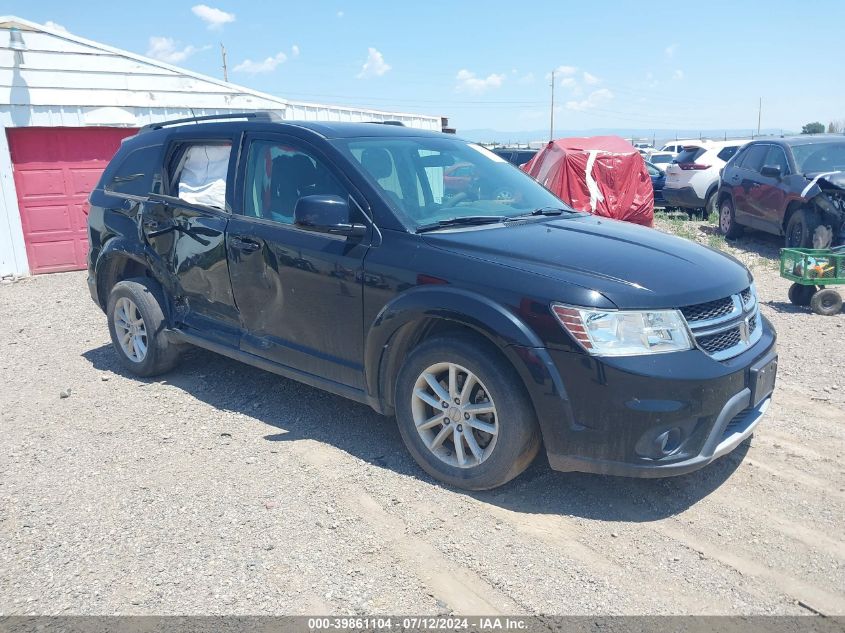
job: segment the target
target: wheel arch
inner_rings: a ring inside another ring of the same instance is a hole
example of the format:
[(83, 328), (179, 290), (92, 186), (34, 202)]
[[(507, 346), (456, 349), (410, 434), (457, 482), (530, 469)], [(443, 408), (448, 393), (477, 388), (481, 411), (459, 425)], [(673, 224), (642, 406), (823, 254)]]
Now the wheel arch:
[(541, 347), (543, 343), (528, 326), (502, 306), (483, 296), (467, 291), (455, 289), (421, 288), (401, 295), (382, 309), (369, 331), (365, 346), (365, 370), (368, 393), (382, 412), (389, 414), (393, 411), (393, 394), (396, 378), (403, 359), (418, 344), (435, 336), (451, 333), (469, 333), (481, 338), (516, 370), (524, 384), (526, 375), (519, 366), (519, 357), (510, 346)]
[(786, 230), (789, 222), (794, 213), (800, 209), (804, 209), (813, 210), (813, 206), (802, 200), (791, 200), (786, 207), (781, 224), (782, 235), (786, 235)]
[[(109, 294), (114, 285), (123, 280), (139, 277), (146, 277), (151, 279), (161, 286), (152, 271), (145, 252), (131, 241), (120, 238), (112, 238), (104, 247), (97, 259), (95, 270), (98, 303), (102, 309), (106, 309)], [(168, 306), (164, 302), (162, 306), (165, 311), (165, 316), (169, 315)], [(163, 301), (163, 296), (158, 298)]]

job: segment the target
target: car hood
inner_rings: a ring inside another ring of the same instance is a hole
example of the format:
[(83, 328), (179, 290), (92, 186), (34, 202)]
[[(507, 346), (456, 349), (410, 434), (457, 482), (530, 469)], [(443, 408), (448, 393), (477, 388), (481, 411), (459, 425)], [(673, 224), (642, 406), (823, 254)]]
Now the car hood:
[(558, 280), (564, 284), (574, 284), (600, 293), (620, 308), (662, 308), (679, 307), (717, 299), (740, 292), (750, 284), (751, 276), (747, 269), (734, 258), (688, 240), (629, 223), (591, 216), (564, 216), (549, 220), (531, 220), (514, 224), (466, 228), (424, 234), (425, 242), (440, 249)]

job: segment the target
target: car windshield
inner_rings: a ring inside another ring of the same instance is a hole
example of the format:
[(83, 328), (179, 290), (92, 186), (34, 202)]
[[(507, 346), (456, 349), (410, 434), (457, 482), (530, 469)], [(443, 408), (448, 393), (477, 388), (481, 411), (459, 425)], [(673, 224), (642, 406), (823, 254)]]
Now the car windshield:
[(567, 205), (519, 169), (485, 148), (453, 138), (409, 137), (370, 137), (335, 141), (341, 150), (351, 155), (353, 162), (370, 181), (380, 189), (402, 221), (412, 229), (461, 218), (512, 217), (543, 209), (568, 209)]
[(845, 140), (820, 143), (809, 143), (801, 145), (792, 145), (792, 150), (798, 172), (803, 173), (813, 173), (845, 170)]

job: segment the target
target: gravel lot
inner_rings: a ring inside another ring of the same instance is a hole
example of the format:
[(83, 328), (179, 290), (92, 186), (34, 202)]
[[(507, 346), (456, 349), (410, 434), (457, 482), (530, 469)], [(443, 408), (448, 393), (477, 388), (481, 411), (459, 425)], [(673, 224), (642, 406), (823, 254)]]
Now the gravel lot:
[[(764, 312), (779, 329), (781, 361), (776, 402), (751, 443), (700, 472), (670, 480), (634, 480), (552, 472), (542, 457), (521, 478), (494, 492), (469, 494), (448, 489), (427, 478), (406, 454), (394, 423), (359, 405), (203, 351), (190, 351), (177, 371), (154, 380), (140, 380), (122, 372), (110, 347), (105, 317), (88, 298), (84, 273), (54, 274), (0, 284), (0, 432), (0, 614), (316, 614), (320, 613), (789, 614), (845, 614), (845, 468), (845, 373), (845, 315), (825, 318), (791, 307), (774, 262), (779, 241), (755, 235), (727, 248), (754, 269)], [(690, 237), (711, 243), (712, 226), (689, 222)]]

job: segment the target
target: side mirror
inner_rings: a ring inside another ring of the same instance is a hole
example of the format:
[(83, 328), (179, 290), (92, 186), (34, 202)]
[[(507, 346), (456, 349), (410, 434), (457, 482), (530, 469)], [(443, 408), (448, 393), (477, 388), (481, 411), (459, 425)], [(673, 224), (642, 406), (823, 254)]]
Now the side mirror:
[(780, 165), (764, 165), (761, 170), (761, 175), (772, 178), (780, 178), (782, 174)]
[(297, 201), (294, 211), (294, 225), (301, 229), (315, 232), (355, 237), (362, 237), (366, 232), (366, 227), (361, 224), (355, 224), (351, 222), (349, 205), (347, 200), (339, 196), (333, 195), (309, 195), (301, 198)]

